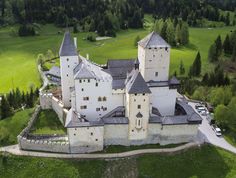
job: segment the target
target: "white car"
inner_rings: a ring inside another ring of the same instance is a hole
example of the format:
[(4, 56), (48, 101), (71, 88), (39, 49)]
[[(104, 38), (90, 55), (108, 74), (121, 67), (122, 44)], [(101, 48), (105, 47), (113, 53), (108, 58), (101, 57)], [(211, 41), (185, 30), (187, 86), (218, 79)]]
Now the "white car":
[(217, 136), (222, 136), (221, 129), (217, 127), (218, 126), (214, 124), (213, 123), (212, 128)]

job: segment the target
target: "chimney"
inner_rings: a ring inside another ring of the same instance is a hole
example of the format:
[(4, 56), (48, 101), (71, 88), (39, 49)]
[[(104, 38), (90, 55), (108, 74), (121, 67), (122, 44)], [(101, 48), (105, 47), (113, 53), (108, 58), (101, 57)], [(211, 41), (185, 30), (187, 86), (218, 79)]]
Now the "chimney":
[(77, 37), (74, 37), (74, 44), (77, 50)]
[(89, 54), (87, 52), (86, 57), (86, 59), (89, 60)]

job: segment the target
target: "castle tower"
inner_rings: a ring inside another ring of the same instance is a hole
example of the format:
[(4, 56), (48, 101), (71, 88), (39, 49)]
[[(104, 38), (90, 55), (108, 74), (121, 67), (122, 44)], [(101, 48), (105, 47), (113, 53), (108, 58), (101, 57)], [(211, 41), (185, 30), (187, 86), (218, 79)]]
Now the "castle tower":
[(65, 33), (64, 38), (60, 48), (59, 57), (60, 55), (60, 62), (61, 78), (62, 96), (62, 100), (65, 108), (66, 107), (71, 107), (71, 96), (70, 92), (72, 87), (74, 87), (74, 75), (73, 70), (79, 63), (79, 58), (77, 52), (76, 45), (71, 38), (69, 31), (68, 31), (66, 32)]
[(145, 139), (147, 136), (148, 128), (148, 124), (150, 113), (150, 107), (149, 96), (151, 92), (138, 69), (136, 69), (131, 72), (128, 77), (126, 83), (126, 115), (129, 119), (129, 139), (132, 140), (136, 140)]
[(145, 38), (138, 42), (138, 57), (140, 64), (140, 71), (146, 82), (151, 81), (168, 81), (169, 73), (170, 53), (170, 47), (156, 32), (152, 32), (147, 36)]

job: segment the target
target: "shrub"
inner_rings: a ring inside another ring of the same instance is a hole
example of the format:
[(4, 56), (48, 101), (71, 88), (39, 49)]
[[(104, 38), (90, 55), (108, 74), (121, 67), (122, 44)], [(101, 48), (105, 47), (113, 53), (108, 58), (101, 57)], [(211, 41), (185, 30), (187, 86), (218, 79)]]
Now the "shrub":
[(36, 35), (35, 28), (31, 25), (27, 25), (23, 24), (25, 25), (20, 25), (18, 32), (18, 35), (21, 36), (35, 36)]

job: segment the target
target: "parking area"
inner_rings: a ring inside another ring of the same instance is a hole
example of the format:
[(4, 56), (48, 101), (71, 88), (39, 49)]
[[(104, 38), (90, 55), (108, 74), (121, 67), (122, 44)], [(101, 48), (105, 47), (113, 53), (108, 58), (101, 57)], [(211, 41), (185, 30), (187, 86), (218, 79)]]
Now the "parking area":
[[(223, 136), (220, 137), (216, 136), (216, 134), (214, 130), (212, 128), (207, 119), (207, 115), (203, 114), (204, 115), (198, 114), (203, 118), (202, 123), (199, 127), (199, 139), (204, 139), (204, 141), (212, 144), (219, 147), (223, 148), (232, 152), (236, 153), (236, 148), (228, 143), (224, 138)], [(197, 103), (190, 102), (187, 104), (191, 105), (194, 110), (198, 113), (198, 112), (195, 107), (195, 106)]]

